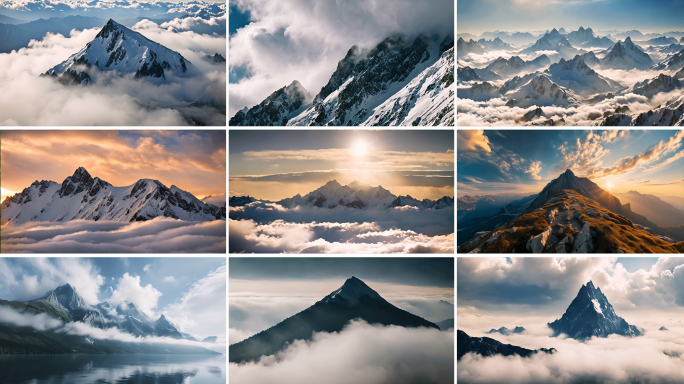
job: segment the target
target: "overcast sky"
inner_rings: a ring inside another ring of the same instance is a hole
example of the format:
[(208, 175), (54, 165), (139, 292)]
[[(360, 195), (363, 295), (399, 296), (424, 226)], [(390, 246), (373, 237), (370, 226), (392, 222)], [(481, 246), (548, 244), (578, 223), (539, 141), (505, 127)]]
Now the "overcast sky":
[(354, 257), (340, 258), (250, 258), (230, 257), (230, 300), (229, 307), (230, 329), (230, 344), (234, 343), (268, 328), (310, 306), (343, 285), (347, 278), (356, 276), (392, 304), (436, 323), (453, 317), (454, 258), (450, 257), (440, 258), (358, 258)]
[(338, 63), (353, 45), (365, 48), (373, 47), (391, 34), (402, 33), (410, 36), (422, 33), (454, 34), (454, 0), (344, 0), (229, 0), (229, 118), (245, 107), (253, 107), (275, 91), (297, 80), (313, 95), (318, 94), (323, 86), (328, 82)]
[(311, 131), (301, 130), (272, 131), (258, 130), (230, 130), (230, 196), (250, 195), (260, 199), (278, 200), (298, 194), (304, 195), (335, 179), (344, 186), (355, 180), (373, 186), (381, 185), (397, 196), (409, 194), (415, 198), (437, 199), (446, 195), (453, 196), (453, 160), (453, 130), (394, 130), (372, 131), (330, 130)]
[(541, 0), (457, 0), (458, 33), (467, 32), (477, 34), (487, 31), (534, 31), (564, 27), (568, 31), (578, 29), (581, 25), (585, 28), (591, 27), (595, 30), (619, 29), (624, 31), (638, 29), (643, 32), (663, 32), (675, 30), (683, 30), (681, 16), (684, 12), (684, 3), (680, 0), (557, 0), (553, 1)]
[(2, 197), (20, 192), (36, 180), (49, 180), (61, 183), (80, 166), (86, 168), (93, 178), (98, 177), (117, 187), (129, 186), (143, 178), (157, 179), (168, 187), (175, 185), (201, 199), (205, 196), (225, 193), (226, 177), (226, 130), (195, 130), (191, 131), (169, 130), (71, 130), (48, 131), (36, 130), (4, 130), (1, 135)]
[(106, 301), (115, 306), (124, 301), (131, 302), (154, 321), (164, 314), (183, 331), (203, 338), (212, 335), (225, 338), (226, 266), (225, 258), (76, 258), (0, 258), (0, 299), (26, 301), (43, 297), (47, 292), (67, 283), (75, 287), (76, 292), (90, 305)]
[(571, 169), (579, 177), (587, 177), (609, 192), (621, 193), (635, 190), (641, 193), (665, 196), (684, 196), (684, 150), (682, 146), (684, 130), (639, 130), (611, 131), (555, 130), (459, 130), (457, 136), (458, 157), (457, 162), (458, 196), (509, 193), (538, 193), (552, 180), (556, 178), (567, 169)]

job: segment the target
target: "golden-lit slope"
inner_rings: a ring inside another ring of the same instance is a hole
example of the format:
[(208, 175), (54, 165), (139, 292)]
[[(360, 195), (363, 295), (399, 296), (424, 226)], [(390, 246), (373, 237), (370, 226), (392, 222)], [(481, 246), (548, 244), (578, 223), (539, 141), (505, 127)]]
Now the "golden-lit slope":
[(644, 230), (637, 228), (628, 218), (610, 211), (597, 202), (571, 189), (566, 189), (556, 192), (548, 198), (540, 208), (526, 212), (508, 224), (490, 232), (480, 232), (471, 240), (460, 245), (458, 249), (459, 253), (621, 253), (681, 253), (684, 248), (684, 242), (672, 243), (655, 236)]

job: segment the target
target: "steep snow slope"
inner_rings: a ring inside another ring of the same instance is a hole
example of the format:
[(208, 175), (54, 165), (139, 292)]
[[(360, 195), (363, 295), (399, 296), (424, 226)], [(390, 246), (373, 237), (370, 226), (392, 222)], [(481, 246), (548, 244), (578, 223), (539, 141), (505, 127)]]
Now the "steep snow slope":
[(78, 52), (70, 57), (65, 61), (48, 70), (45, 75), (57, 76), (72, 68), (87, 71), (94, 67), (102, 71), (116, 71), (123, 74), (134, 73), (136, 78), (143, 77), (165, 78), (165, 72), (169, 71), (178, 76), (182, 76), (192, 70), (191, 64), (178, 53), (148, 39), (139, 33), (133, 31), (110, 19), (94, 39)]
[(647, 53), (646, 53), (639, 47), (633, 43), (630, 37), (628, 37), (622, 42), (618, 41), (601, 60), (601, 67), (608, 69), (645, 69), (650, 67), (653, 65), (653, 61)]
[(600, 75), (585, 63), (583, 56), (577, 55), (571, 60), (562, 59), (557, 63), (550, 66), (545, 72), (551, 76), (551, 80), (567, 88), (571, 89), (584, 97), (599, 93), (603, 93), (617, 90), (623, 87), (618, 83)]
[[(350, 49), (327, 84), (301, 114), (289, 120), (288, 125), (331, 125), (335, 126), (352, 125), (367, 125), (366, 121), (374, 114), (374, 110), (381, 105), (442, 58), (442, 54), (453, 47), (453, 38), (421, 35), (411, 41), (402, 35), (392, 35), (368, 52), (363, 52), (354, 46)], [(450, 60), (448, 53), (444, 58), (443, 64)], [(419, 79), (413, 89), (421, 83)], [(404, 119), (393, 119), (398, 122)], [(447, 77), (446, 83), (450, 83)], [(451, 77), (453, 82), (453, 71)]]
[(262, 103), (249, 109), (246, 107), (229, 120), (229, 125), (234, 126), (283, 126), (287, 124), (289, 120), (301, 112), (302, 106), (311, 101), (313, 96), (296, 80), (289, 85), (278, 90), (266, 98)]
[(566, 106), (577, 103), (580, 98), (572, 91), (553, 82), (548, 75), (542, 74), (535, 74), (530, 80), (516, 90), (510, 92), (505, 95), (510, 99), (515, 101), (517, 107), (526, 108), (534, 105), (539, 106)]
[(445, 125), (454, 126), (454, 96), (455, 92), (454, 77), (454, 47), (443, 53), (439, 61), (422, 72), (414, 78), (404, 87), (379, 106), (373, 110), (373, 114), (360, 125), (376, 126), (415, 125), (428, 126)]
[(81, 167), (61, 184), (50, 181), (35, 182), (20, 193), (6, 199), (2, 204), (1, 221), (18, 224), (35, 221), (104, 220), (123, 222), (143, 221), (158, 217), (168, 217), (190, 221), (205, 221), (225, 219), (225, 208), (220, 208), (210, 204), (205, 204), (189, 193), (181, 190), (175, 186), (168, 188), (157, 180), (141, 179), (133, 185), (125, 187), (115, 187), (97, 177), (93, 179), (87, 171)]

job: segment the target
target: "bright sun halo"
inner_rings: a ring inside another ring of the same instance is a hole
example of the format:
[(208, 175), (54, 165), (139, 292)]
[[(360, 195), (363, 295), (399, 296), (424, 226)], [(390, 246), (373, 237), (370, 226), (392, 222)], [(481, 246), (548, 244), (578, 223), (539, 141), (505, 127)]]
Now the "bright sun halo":
[(354, 152), (359, 155), (363, 155), (366, 154), (367, 150), (365, 145), (364, 143), (360, 143), (356, 145), (355, 148)]
[(612, 183), (608, 182), (607, 184), (607, 188), (610, 189), (612, 188)]

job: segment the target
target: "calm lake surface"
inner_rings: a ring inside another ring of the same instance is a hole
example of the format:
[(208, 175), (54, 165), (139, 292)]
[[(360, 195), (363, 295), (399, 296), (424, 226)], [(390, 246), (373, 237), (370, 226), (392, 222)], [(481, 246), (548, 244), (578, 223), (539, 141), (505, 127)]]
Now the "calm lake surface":
[(117, 384), (133, 383), (140, 384), (209, 384), (226, 383), (226, 355), (137, 355), (127, 354), (93, 355), (76, 354), (74, 355), (0, 355), (0, 384), (28, 383), (35, 384), (95, 384), (104, 383)]

